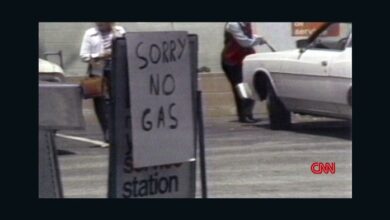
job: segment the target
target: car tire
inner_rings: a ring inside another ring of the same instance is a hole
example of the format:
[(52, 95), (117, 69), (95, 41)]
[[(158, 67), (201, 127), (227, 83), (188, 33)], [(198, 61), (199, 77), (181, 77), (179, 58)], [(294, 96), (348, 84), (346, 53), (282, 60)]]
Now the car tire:
[(276, 95), (272, 86), (270, 82), (268, 80), (267, 85), (267, 107), (269, 118), (270, 124), (270, 128), (274, 130), (289, 129), (291, 126), (291, 113), (286, 109), (284, 105)]

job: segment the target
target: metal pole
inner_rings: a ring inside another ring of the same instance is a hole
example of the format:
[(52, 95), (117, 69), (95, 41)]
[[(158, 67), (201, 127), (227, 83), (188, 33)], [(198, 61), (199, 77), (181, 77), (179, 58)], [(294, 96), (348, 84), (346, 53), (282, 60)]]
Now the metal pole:
[(62, 50), (59, 50), (58, 52), (60, 59), (60, 65), (62, 69), (64, 69), (63, 58), (62, 54)]
[(272, 52), (276, 52), (276, 50), (272, 47), (274, 46), (271, 46), (267, 41), (266, 44), (268, 47)]
[(207, 198), (207, 185), (206, 164), (205, 153), (204, 132), (203, 118), (202, 105), (202, 93), (201, 91), (197, 91), (197, 109), (198, 127), (199, 147), (200, 166), (201, 184), (202, 194), (202, 198)]

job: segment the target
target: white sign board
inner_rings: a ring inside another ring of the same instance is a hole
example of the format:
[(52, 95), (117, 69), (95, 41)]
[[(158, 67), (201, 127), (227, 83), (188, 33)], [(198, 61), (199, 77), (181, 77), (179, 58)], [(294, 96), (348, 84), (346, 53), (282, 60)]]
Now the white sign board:
[(124, 159), (123, 169), (117, 180), (120, 186), (116, 190), (116, 194), (117, 198), (195, 198), (195, 162), (188, 162), (184, 163), (137, 168), (132, 167), (130, 158), (124, 154), (120, 154), (126, 157)]
[(133, 155), (134, 167), (144, 167), (167, 164), (186, 162), (195, 157), (195, 148), (193, 96), (191, 77), (190, 54), (189, 41), (187, 36), (187, 32), (181, 31), (175, 32), (146, 32), (126, 33), (128, 68), (129, 74), (130, 106)]

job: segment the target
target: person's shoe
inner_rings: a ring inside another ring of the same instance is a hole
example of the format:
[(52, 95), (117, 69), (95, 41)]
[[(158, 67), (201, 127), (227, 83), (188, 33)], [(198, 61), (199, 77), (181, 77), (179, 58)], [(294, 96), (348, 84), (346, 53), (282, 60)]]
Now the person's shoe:
[(239, 122), (244, 123), (256, 123), (260, 121), (260, 119), (256, 119), (252, 117), (254, 116), (245, 116), (247, 117), (243, 117), (239, 118)]
[(255, 118), (252, 116), (250, 116), (246, 117), (254, 123), (260, 122), (261, 120), (262, 119), (256, 118)]

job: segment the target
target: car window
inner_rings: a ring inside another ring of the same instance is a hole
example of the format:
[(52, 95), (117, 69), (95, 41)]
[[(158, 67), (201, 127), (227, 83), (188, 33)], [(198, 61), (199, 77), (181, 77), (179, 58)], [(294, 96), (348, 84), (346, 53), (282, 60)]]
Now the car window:
[(346, 47), (347, 41), (349, 45), (348, 40), (352, 30), (352, 26), (351, 24), (341, 23), (333, 23), (323, 30), (317, 38), (312, 41), (311, 45), (311, 49), (315, 49), (336, 50), (342, 50)]

